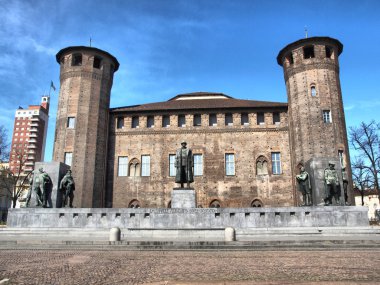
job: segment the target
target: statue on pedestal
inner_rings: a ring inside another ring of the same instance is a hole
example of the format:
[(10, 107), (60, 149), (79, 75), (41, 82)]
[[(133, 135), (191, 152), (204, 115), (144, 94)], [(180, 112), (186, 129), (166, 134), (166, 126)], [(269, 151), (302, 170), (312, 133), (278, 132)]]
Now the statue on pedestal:
[(296, 175), (296, 179), (298, 183), (298, 190), (302, 193), (303, 199), (303, 204), (300, 206), (311, 206), (312, 204), (312, 192), (309, 174), (308, 173), (305, 169), (304, 167), (301, 167), (299, 175)]
[(326, 206), (331, 205), (332, 205), (332, 201), (334, 197), (334, 199), (336, 204), (340, 205), (340, 187), (338, 175), (336, 170), (335, 169), (335, 165), (333, 162), (329, 162), (329, 167), (325, 169), (324, 173), (325, 185), (325, 196), (324, 201)]
[(72, 176), (72, 171), (70, 170), (69, 169), (63, 178), (60, 183), (59, 189), (63, 192), (63, 207), (66, 207), (69, 199), (69, 207), (72, 208), (73, 208), (74, 193), (75, 188), (75, 184), (74, 180)]
[(181, 148), (176, 151), (175, 161), (176, 173), (175, 182), (181, 184), (181, 188), (185, 187), (184, 186), (184, 183), (187, 183), (187, 188), (190, 188), (190, 182), (191, 184), (194, 180), (193, 173), (194, 162), (193, 157), (192, 150), (187, 148), (187, 144), (184, 140), (181, 144)]

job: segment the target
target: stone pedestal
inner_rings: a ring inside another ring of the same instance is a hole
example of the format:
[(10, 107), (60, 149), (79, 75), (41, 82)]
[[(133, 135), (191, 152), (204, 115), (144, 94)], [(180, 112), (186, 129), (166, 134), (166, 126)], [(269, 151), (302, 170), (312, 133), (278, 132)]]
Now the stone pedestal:
[[(58, 190), (60, 181), (66, 173), (70, 167), (68, 165), (58, 162), (35, 162), (35, 171), (38, 171), (41, 167), (49, 175), (52, 181), (52, 185), (51, 189), (48, 189), (49, 192), (47, 204), (49, 208), (58, 208), (62, 207), (62, 193)], [(30, 199), (29, 207), (31, 208), (35, 207), (36, 203), (36, 194), (32, 189), (31, 201)]]
[(305, 170), (309, 173), (311, 181), (312, 190), (313, 204), (315, 206), (319, 204), (324, 203), (325, 194), (325, 190), (324, 171), (328, 166), (329, 162), (333, 162), (335, 165), (335, 170), (337, 171), (339, 180), (340, 190), (340, 205), (344, 205), (344, 191), (343, 186), (341, 166), (339, 160), (336, 158), (330, 158), (326, 157), (324, 158), (313, 158), (306, 162), (305, 166)]
[(196, 194), (194, 189), (192, 188), (174, 188), (172, 192), (171, 208), (196, 208)]

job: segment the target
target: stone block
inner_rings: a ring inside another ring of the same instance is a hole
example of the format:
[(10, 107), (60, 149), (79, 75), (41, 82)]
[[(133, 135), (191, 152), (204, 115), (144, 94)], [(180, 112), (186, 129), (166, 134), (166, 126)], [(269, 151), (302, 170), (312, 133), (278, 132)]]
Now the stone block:
[(172, 192), (172, 196), (171, 205), (172, 208), (196, 208), (196, 194), (194, 189), (192, 188), (174, 188)]

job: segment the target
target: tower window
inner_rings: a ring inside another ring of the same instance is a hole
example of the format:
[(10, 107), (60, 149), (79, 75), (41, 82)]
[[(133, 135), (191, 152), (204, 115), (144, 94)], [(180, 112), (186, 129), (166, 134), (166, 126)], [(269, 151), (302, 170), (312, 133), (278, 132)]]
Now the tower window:
[(72, 165), (72, 152), (65, 152), (64, 157), (64, 163), (70, 166)]
[(175, 155), (169, 155), (169, 176), (176, 176), (175, 158)]
[(227, 126), (231, 126), (233, 125), (233, 121), (232, 114), (230, 113), (226, 113), (225, 116), (225, 125)]
[(249, 125), (248, 113), (242, 113), (241, 116), (241, 125)]
[(124, 156), (120, 156), (119, 158), (118, 156), (118, 176), (127, 176), (128, 166), (128, 157)]
[(290, 53), (286, 55), (286, 60), (287, 60), (289, 64), (293, 64), (294, 62), (293, 55), (290, 51)]
[(74, 54), (72, 57), (72, 66), (81, 66), (82, 64), (82, 54)]
[(101, 58), (96, 56), (94, 57), (93, 66), (95, 68), (100, 69), (101, 65)]
[(186, 127), (186, 120), (185, 115), (181, 114), (182, 115), (178, 115), (178, 127)]
[(67, 122), (67, 128), (75, 128), (75, 117), (68, 117)]
[(201, 115), (199, 114), (195, 114), (193, 117), (193, 126), (201, 126)]
[(124, 126), (124, 117), (118, 117), (117, 120), (117, 129), (122, 129)]
[(326, 54), (326, 58), (331, 58), (332, 56), (332, 48), (328, 46), (325, 46)]
[(216, 114), (209, 114), (209, 126), (217, 126), (217, 118)]
[(273, 115), (273, 124), (280, 124), (280, 113), (278, 112), (274, 112)]
[(141, 176), (150, 176), (150, 156), (148, 155), (142, 155), (141, 158)]
[(168, 115), (164, 115), (162, 118), (162, 127), (170, 127), (170, 117)]
[(147, 128), (153, 128), (154, 126), (154, 116), (148, 116), (147, 119)]
[(316, 88), (315, 86), (311, 86), (311, 96), (313, 96), (313, 97), (317, 95)]
[(257, 113), (257, 125), (264, 125), (265, 123), (264, 113), (260, 112), (261, 113)]
[(331, 111), (329, 110), (323, 110), (323, 119), (324, 123), (330, 123), (332, 122), (331, 117)]
[(139, 118), (138, 116), (134, 116), (133, 118), (132, 116), (132, 128), (139, 128)]
[(314, 58), (315, 57), (314, 52), (314, 46), (307, 46), (303, 48), (304, 55), (304, 59)]

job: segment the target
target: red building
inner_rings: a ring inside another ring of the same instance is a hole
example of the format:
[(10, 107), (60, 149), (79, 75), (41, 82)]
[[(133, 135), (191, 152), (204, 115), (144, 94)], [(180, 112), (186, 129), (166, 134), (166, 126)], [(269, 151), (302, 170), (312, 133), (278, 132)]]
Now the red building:
[(49, 105), (50, 96), (41, 96), (41, 105), (29, 105), (28, 109), (24, 109), (20, 107), (16, 110), (11, 149), (10, 162), (10, 170), (14, 173), (20, 173), (29, 172), (34, 169), (34, 163), (37, 161), (43, 161), (44, 157), (45, 146), (48, 123)]

